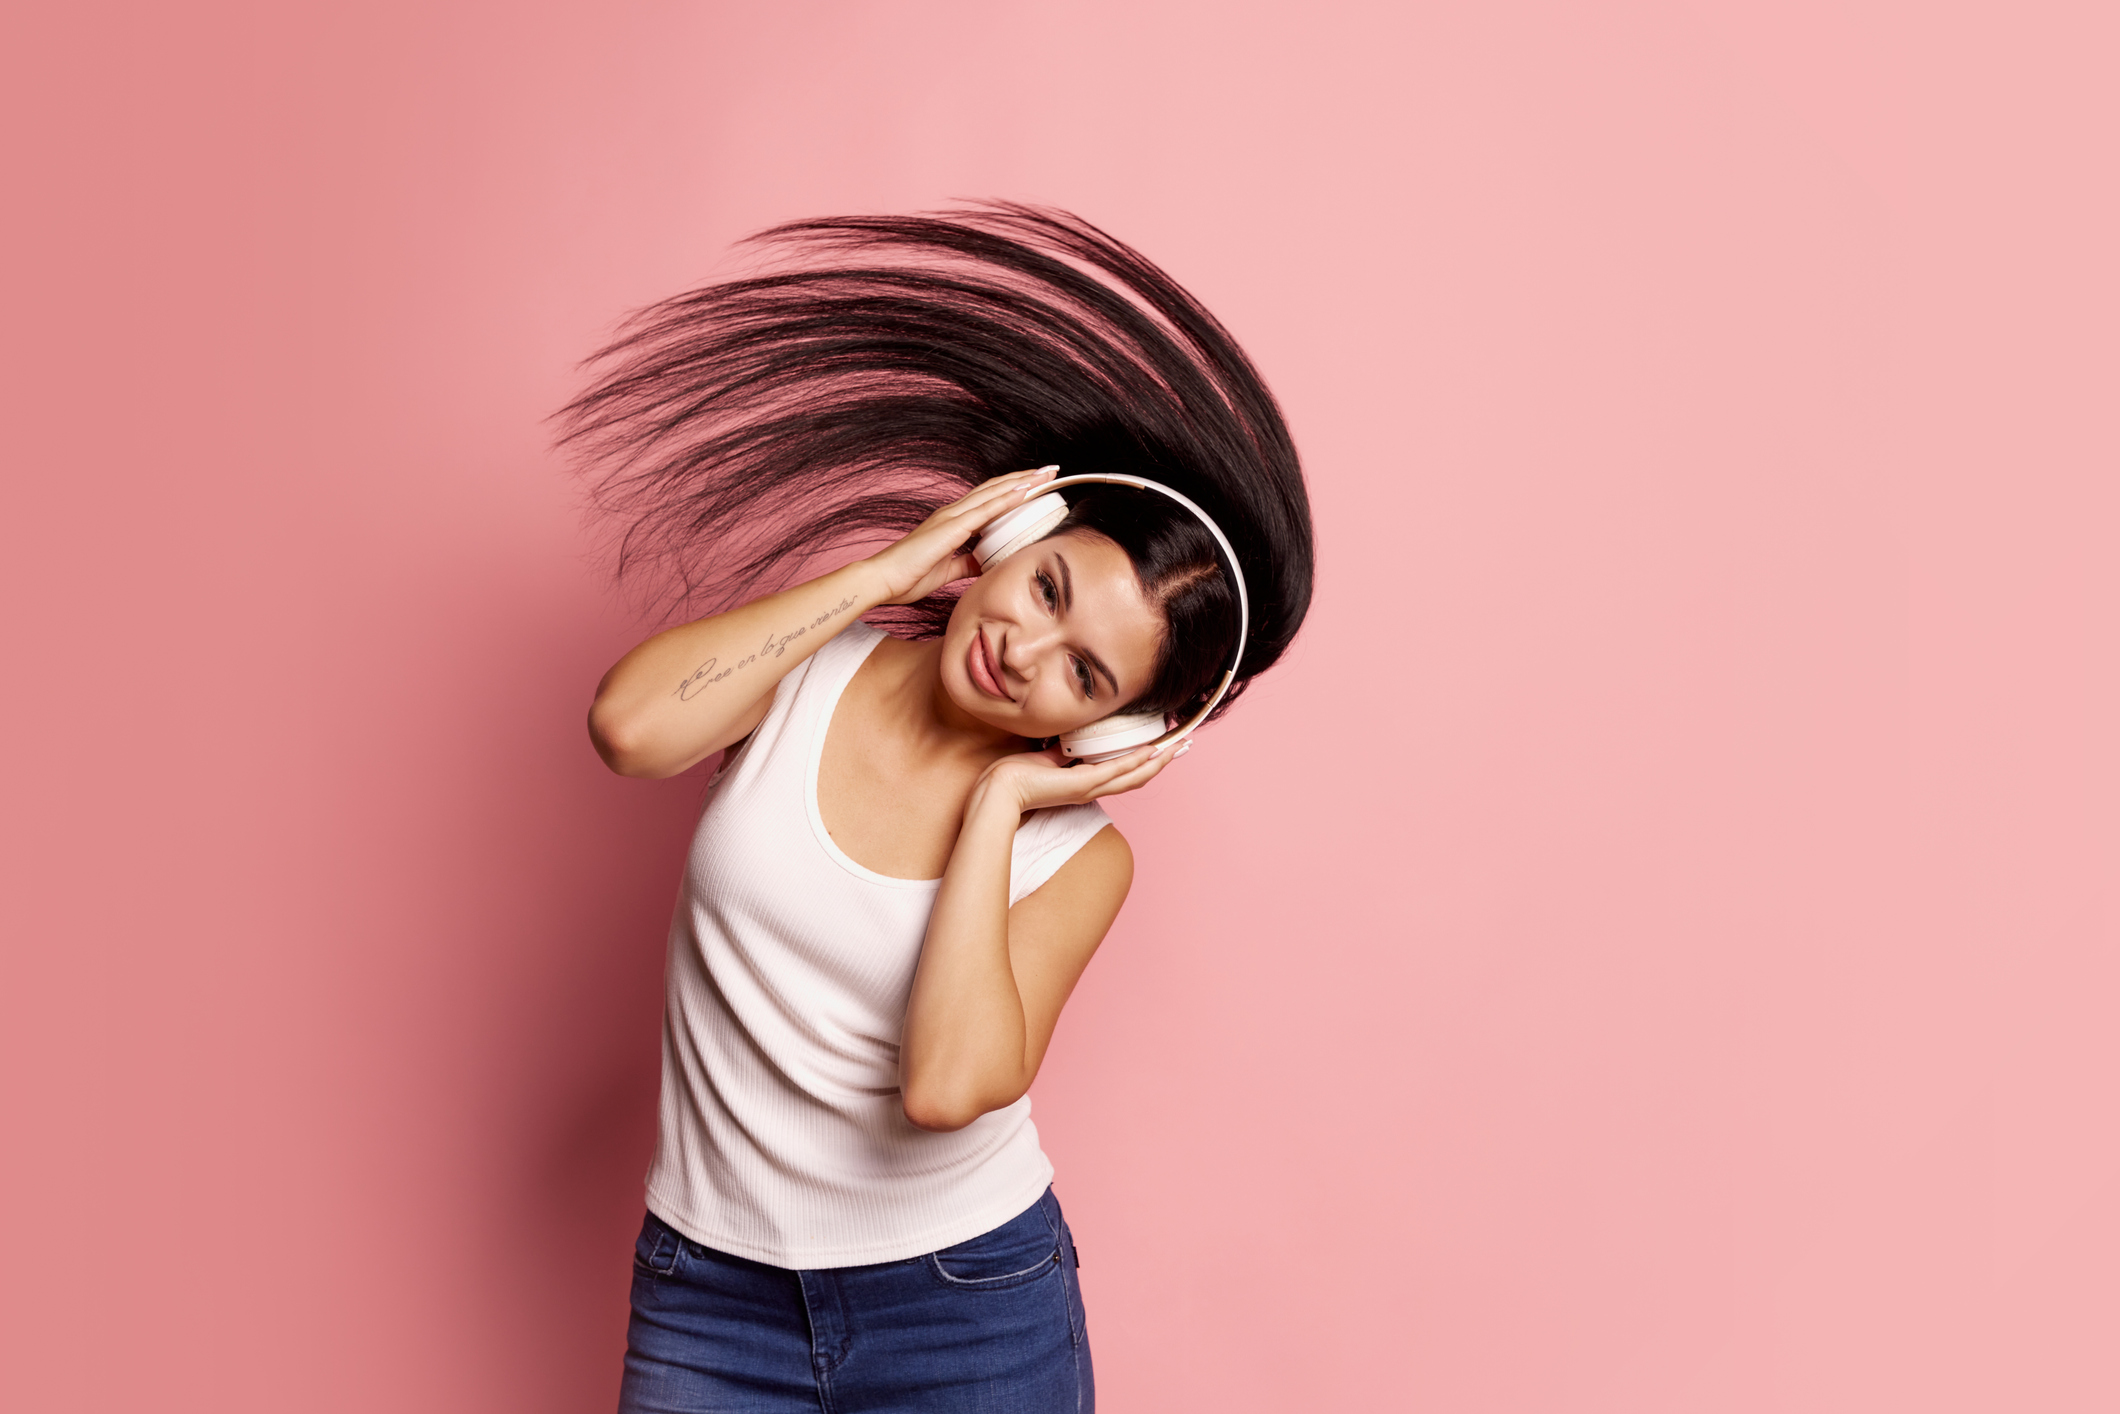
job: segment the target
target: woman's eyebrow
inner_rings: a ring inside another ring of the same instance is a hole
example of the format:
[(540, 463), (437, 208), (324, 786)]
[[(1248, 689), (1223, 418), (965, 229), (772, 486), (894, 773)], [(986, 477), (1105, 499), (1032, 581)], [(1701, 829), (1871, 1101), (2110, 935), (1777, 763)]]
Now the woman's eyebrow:
[(1120, 689), (1115, 677), (1106, 665), (1089, 650), (1078, 645), (1075, 651), (1093, 670), (1104, 678), (1115, 698), (1120, 695)]
[[(1078, 645), (1076, 651), (1093, 670), (1104, 678), (1114, 696), (1120, 695), (1120, 689), (1114, 674), (1094, 653)], [(1060, 599), (1063, 610), (1070, 609), (1072, 604), (1071, 570), (1064, 556), (1056, 550), (1055, 556), (1060, 572)]]

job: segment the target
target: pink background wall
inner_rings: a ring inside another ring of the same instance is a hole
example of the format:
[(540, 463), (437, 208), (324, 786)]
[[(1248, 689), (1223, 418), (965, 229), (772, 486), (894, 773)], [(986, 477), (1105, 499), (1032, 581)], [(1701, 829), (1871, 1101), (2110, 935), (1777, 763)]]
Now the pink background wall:
[(1036, 1105), (1080, 1239), (1108, 1411), (2109, 1411), (2120, 1404), (2120, 1027), (2114, 1026), (2120, 614), (2115, 30), (2109, 5), (1483, 0), (1443, 4), (456, 4), (44, 6), (11, 22), (7, 284), (5, 976), (0, 976), (0, 1406), (27, 1411), (578, 1411), (610, 1405), (651, 1119), (662, 930), (698, 785), (606, 777), (579, 726), (593, 680), (639, 629), (599, 582), (541, 422), (620, 311), (713, 274), (730, 239), (776, 219), (997, 193), (1071, 206), (1153, 253), (1227, 319), (1282, 394), (1310, 469), (1324, 559), (1317, 606), (1293, 660), (1123, 818), (1144, 866), (1136, 895), (1070, 1011)]

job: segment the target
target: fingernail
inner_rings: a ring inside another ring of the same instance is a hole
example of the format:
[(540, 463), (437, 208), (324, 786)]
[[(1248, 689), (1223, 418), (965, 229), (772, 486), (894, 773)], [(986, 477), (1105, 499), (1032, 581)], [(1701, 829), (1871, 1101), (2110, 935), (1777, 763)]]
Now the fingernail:
[(1060, 468), (1059, 464), (1050, 464), (1037, 469), (1036, 474), (1041, 476), (1058, 472)]
[(1152, 747), (1149, 754), (1151, 758), (1159, 754), (1164, 750), (1166, 743), (1158, 743)]
[(1173, 760), (1183, 756), (1191, 747), (1190, 741), (1187, 741), (1174, 753)]

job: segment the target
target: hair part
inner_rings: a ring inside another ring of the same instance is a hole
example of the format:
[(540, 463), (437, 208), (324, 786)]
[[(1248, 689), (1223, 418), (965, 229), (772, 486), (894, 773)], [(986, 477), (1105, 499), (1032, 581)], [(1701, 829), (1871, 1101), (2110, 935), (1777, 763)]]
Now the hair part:
[(1121, 711), (1182, 714), (1197, 710), (1230, 667), (1239, 624), (1239, 602), (1212, 535), (1188, 510), (1160, 494), (1114, 485), (1089, 485), (1062, 489), (1070, 501), (1069, 515), (1052, 533), (1082, 531), (1104, 537), (1119, 546), (1131, 562), (1145, 598), (1165, 622), (1148, 683)]
[[(1055, 462), (1067, 473), (1122, 472), (1161, 482), (1197, 501), (1231, 540), (1251, 594), (1250, 636), (1229, 702), (1285, 652), (1308, 609), (1313, 579), (1312, 525), (1298, 460), (1279, 409), (1247, 357), (1208, 311), (1142, 255), (1068, 212), (995, 201), (940, 215), (824, 218), (781, 225), (751, 239), (790, 268), (708, 286), (640, 310), (590, 362), (596, 381), (560, 413), (562, 436), (608, 529), (617, 575), (668, 614), (713, 612), (789, 583), (815, 560), (851, 554), (907, 533), (942, 505), (995, 475)], [(1182, 712), (1211, 693), (1236, 644), (1236, 599), (1210, 534), (1183, 508), (1151, 492), (1069, 487), (1069, 526), (1098, 532), (1123, 547), (1169, 624), (1158, 670), (1136, 709)], [(953, 602), (948, 594), (871, 616), (912, 637), (939, 633)]]

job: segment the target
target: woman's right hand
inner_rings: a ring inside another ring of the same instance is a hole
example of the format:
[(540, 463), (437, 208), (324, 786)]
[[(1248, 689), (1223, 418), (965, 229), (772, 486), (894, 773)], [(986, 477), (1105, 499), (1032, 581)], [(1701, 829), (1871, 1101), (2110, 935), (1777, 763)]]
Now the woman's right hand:
[(998, 477), (932, 514), (919, 528), (877, 555), (734, 609), (665, 631), (637, 646), (606, 674), (590, 711), (590, 733), (602, 757), (620, 775), (655, 777), (675, 774), (742, 738), (762, 720), (780, 680), (861, 614), (881, 603), (912, 603), (951, 581), (979, 573), (974, 557), (957, 552), (973, 535), (1042, 486), (1052, 473), (1041, 469)]
[(976, 576), (980, 571), (975, 557), (959, 550), (996, 518), (1022, 504), (1058, 473), (1056, 468), (1043, 468), (994, 477), (963, 497), (938, 509), (921, 525), (888, 548), (868, 558), (866, 563), (879, 577), (885, 596), (882, 603), (905, 604), (923, 599), (952, 581)]

